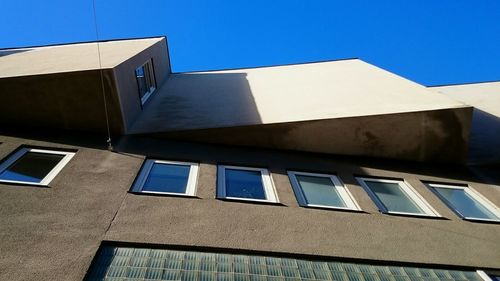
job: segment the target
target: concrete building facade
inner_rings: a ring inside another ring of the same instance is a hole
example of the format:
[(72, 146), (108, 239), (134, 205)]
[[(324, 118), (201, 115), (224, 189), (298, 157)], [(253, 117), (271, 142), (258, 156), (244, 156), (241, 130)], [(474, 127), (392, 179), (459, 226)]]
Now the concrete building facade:
[[(424, 87), (357, 59), (295, 65), (188, 73), (171, 73), (166, 38), (155, 38), (86, 43), (0, 51), (0, 146), (0, 280), (277, 280), (494, 280), (500, 273), (500, 164), (498, 138), (500, 84), (496, 82), (438, 87)], [(144, 192), (149, 182), (179, 181), (179, 175), (153, 171), (162, 165), (189, 167), (183, 192)], [(262, 187), (263, 199), (258, 199), (254, 182), (247, 179), (257, 173), (262, 180), (256, 186)], [(62, 153), (51, 169), (43, 171), (54, 151)], [(229, 186), (230, 172), (246, 171)], [(326, 177), (331, 179), (328, 190), (318, 191)], [(344, 207), (322, 199), (333, 195)], [(305, 173), (306, 187), (293, 172)], [(486, 217), (467, 215), (465, 211), (482, 212)], [(451, 189), (459, 197), (447, 197)], [(112, 149), (108, 149), (108, 130)], [(46, 160), (29, 160), (39, 156)], [(414, 204), (414, 212), (406, 204)]]

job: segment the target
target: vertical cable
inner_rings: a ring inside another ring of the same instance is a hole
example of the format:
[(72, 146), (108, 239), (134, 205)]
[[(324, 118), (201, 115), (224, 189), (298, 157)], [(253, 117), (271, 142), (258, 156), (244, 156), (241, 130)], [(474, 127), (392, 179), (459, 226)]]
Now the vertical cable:
[(92, 0), (94, 22), (95, 30), (98, 55), (99, 68), (101, 84), (101, 87), (103, 99), (105, 114), (107, 133), (108, 138), (107, 141), (108, 150), (112, 152), (113, 149), (111, 141), (111, 135), (110, 130), (108, 113), (107, 104), (105, 93), (104, 81), (103, 74), (100, 47), (98, 28), (97, 22), (96, 9), (95, 0)]

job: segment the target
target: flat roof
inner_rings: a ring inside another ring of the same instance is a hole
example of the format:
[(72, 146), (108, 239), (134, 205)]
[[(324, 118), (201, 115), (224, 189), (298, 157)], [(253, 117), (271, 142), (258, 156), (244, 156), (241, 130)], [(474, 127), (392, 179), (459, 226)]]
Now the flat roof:
[(101, 54), (101, 68), (112, 68), (154, 44), (164, 39), (164, 37), (154, 37), (156, 38), (134, 39), (120, 40), (97, 42), (80, 43), (61, 45), (7, 49), (0, 50), (0, 78), (35, 75), (99, 69), (99, 49)]

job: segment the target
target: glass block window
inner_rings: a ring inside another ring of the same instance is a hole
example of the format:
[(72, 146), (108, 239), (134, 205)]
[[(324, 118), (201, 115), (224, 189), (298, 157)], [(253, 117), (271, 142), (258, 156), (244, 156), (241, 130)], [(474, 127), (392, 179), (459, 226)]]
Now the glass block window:
[(146, 101), (155, 90), (156, 89), (156, 85), (152, 59), (151, 59), (146, 62), (140, 67), (135, 70), (135, 74), (139, 92), (139, 96), (143, 105)]
[(425, 183), (429, 188), (437, 194), (439, 198), (461, 217), (465, 219), (471, 220), (500, 221), (500, 213), (497, 207), (492, 203), (468, 186), (445, 184)]
[(41, 149), (27, 148), (21, 148), (0, 164), (0, 182), (25, 184), (34, 185), (48, 185), (52, 180), (70, 160), (74, 156), (74, 152), (67, 152)]
[(278, 202), (277, 195), (268, 170), (263, 168), (240, 167), (232, 166), (218, 166), (218, 178), (217, 197), (224, 199), (234, 199), (247, 201), (270, 202)]
[(195, 191), (199, 165), (196, 163), (169, 161), (149, 159), (145, 161), (145, 162), (131, 189), (132, 192), (157, 194), (180, 195), (195, 196)]
[(409, 267), (373, 265), (341, 262), (323, 261), (278, 257), (230, 254), (143, 248), (135, 248), (104, 246), (100, 250), (86, 276), (85, 281), (147, 280), (196, 281), (290, 281), (307, 280), (311, 281), (320, 280), (331, 281), (335, 280), (344, 281), (356, 280), (363, 281), (394, 281), (398, 280), (413, 281), (437, 281), (441, 280), (452, 281), (482, 281), (481, 277), (474, 271), (467, 271)]
[(381, 212), (385, 213), (409, 215), (428, 216), (440, 216), (409, 184), (402, 180), (383, 179), (373, 178), (356, 178), (365, 189), (379, 208)]
[(301, 172), (289, 171), (288, 173), (293, 189), (298, 201), (301, 206), (338, 209), (361, 210), (346, 187), (341, 183), (339, 178), (333, 175)]

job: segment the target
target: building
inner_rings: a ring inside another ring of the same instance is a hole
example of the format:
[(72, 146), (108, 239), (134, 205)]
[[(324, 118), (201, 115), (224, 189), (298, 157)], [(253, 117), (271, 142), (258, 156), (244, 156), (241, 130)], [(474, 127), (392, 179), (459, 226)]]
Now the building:
[(357, 59), (256, 68), (183, 73), (171, 73), (165, 37), (1, 50), (0, 58), (0, 280), (234, 280), (238, 281), (349, 280), (497, 280), (500, 273), (500, 111), (500, 82), (425, 87)]

